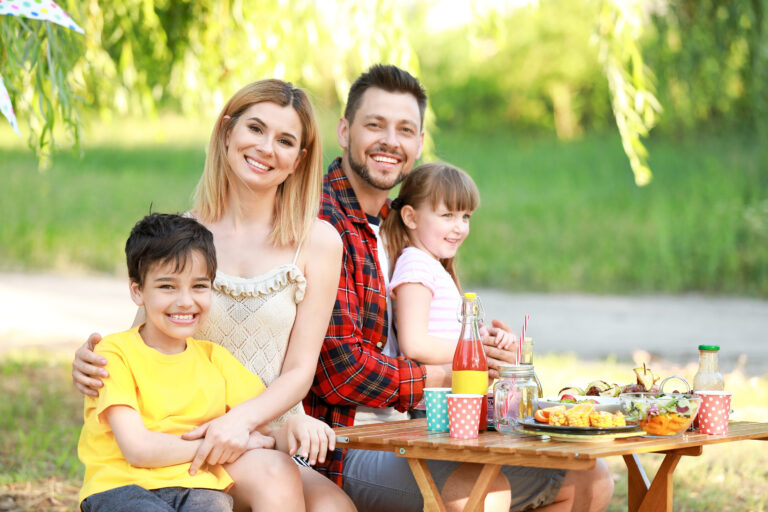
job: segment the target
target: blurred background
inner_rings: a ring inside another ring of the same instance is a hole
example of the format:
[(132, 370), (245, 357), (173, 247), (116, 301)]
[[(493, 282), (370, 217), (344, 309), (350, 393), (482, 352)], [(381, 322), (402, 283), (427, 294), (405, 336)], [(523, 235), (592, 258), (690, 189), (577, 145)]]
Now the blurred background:
[[(70, 387), (67, 366), (74, 346), (109, 319), (119, 326), (131, 322), (133, 311), (124, 288), (124, 241), (135, 220), (152, 211), (187, 211), (202, 168), (212, 121), (229, 96), (248, 82), (271, 76), (291, 81), (309, 91), (322, 124), (325, 163), (340, 154), (334, 132), (351, 81), (374, 62), (398, 64), (420, 78), (429, 93), (426, 161), (445, 160), (467, 169), (481, 189), (482, 205), (473, 217), (472, 232), (458, 256), (463, 286), (479, 288), (494, 301), (488, 309), (509, 320), (532, 312), (531, 332), (537, 339), (537, 368), (548, 393), (601, 378), (626, 384), (636, 363), (653, 362), (658, 373), (693, 375), (700, 330), (724, 339), (740, 339), (739, 324), (750, 324), (743, 362), (733, 350), (725, 376), (741, 419), (768, 419), (764, 317), (768, 301), (768, 0), (478, 0), (474, 1), (298, 0), (67, 0), (58, 3), (85, 32), (16, 16), (0, 15), (0, 71), (18, 117), (21, 138), (0, 118), (0, 299), (7, 301), (0, 311), (0, 391), (12, 397), (0, 407), (0, 510), (70, 510), (82, 473), (74, 452), (81, 419), (80, 399)], [(766, 472), (743, 442), (743, 452), (707, 449), (701, 458), (684, 458), (676, 475), (685, 481), (675, 499), (678, 510), (765, 510)], [(613, 312), (617, 330), (579, 346), (604, 323), (579, 308), (565, 309), (575, 298), (589, 298), (592, 311)], [(611, 510), (626, 510), (626, 471), (619, 459), (612, 465), (619, 480)], [(60, 352), (50, 350), (45, 340), (70, 327), (79, 334)], [(689, 329), (684, 346), (671, 347), (663, 333)], [(634, 357), (610, 355), (622, 342), (622, 328)], [(666, 311), (678, 321), (673, 330), (658, 323)], [(545, 328), (561, 323), (560, 333), (581, 327), (575, 339)], [(30, 327), (21, 334), (6, 327), (21, 318)]]
[(696, 0), (626, 2), (609, 0), (477, 1), (280, 1), (94, 0), (61, 4), (85, 30), (85, 35), (48, 23), (1, 15), (3, 42), (0, 69), (17, 110), (23, 137), (14, 136), (6, 123), (0, 123), (4, 189), (0, 209), (0, 268), (122, 273), (122, 248), (126, 227), (148, 211), (185, 211), (202, 168), (211, 121), (231, 94), (247, 82), (270, 76), (285, 79), (309, 89), (322, 121), (326, 162), (339, 154), (334, 131), (351, 80), (374, 62), (394, 63), (412, 71), (426, 86), (430, 99), (428, 160), (442, 159), (466, 168), (479, 184), (483, 202), (460, 260), (464, 281), (513, 291), (688, 292), (768, 296), (768, 153), (758, 141), (768, 133), (768, 39), (765, 2)]

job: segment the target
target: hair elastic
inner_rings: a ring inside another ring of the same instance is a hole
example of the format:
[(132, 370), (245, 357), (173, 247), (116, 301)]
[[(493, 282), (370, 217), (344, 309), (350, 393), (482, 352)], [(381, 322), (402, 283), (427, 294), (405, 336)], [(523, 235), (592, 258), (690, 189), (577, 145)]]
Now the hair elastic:
[(390, 208), (394, 210), (400, 210), (405, 204), (403, 200), (399, 197), (398, 197), (391, 201)]

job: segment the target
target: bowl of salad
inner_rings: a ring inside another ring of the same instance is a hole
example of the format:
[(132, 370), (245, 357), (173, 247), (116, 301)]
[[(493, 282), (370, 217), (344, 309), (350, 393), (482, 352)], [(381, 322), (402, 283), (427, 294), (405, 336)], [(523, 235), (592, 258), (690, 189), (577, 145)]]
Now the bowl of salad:
[(659, 437), (676, 437), (688, 429), (694, 420), (701, 404), (701, 397), (690, 394), (671, 393), (638, 392), (636, 393), (624, 393), (619, 396), (622, 411), (627, 418), (627, 422), (634, 421), (650, 436)]

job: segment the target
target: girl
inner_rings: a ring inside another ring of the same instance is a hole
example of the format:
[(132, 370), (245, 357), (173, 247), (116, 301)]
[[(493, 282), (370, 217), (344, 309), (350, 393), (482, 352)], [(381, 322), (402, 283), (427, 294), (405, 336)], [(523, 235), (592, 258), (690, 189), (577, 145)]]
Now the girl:
[[(235, 483), (231, 490), (237, 508), (257, 510), (354, 510), (354, 505), (339, 487), (309, 467), (298, 467), (303, 489), (296, 489), (303, 502), (299, 508), (282, 501), (269, 487), (269, 468), (261, 468), (258, 461), (243, 455), (250, 432), (270, 422), (287, 423), (292, 446), (311, 463), (322, 462), (335, 443), (334, 433), (326, 424), (304, 414), (301, 402), (310, 387), (334, 303), (341, 266), (342, 245), (339, 235), (331, 225), (318, 219), (322, 174), (321, 147), (315, 115), (306, 92), (280, 80), (264, 80), (247, 85), (235, 94), (223, 108), (213, 129), (204, 170), (197, 189), (194, 209), (190, 214), (212, 231), (219, 266), (213, 286), (214, 298), (209, 317), (194, 337), (220, 343), (268, 386), (265, 392), (185, 435), (184, 439), (206, 438), (191, 465), (230, 463), (225, 467)], [(94, 335), (77, 351), (73, 374), (76, 386), (85, 394), (95, 394), (104, 363), (91, 349), (101, 336)], [(140, 309), (135, 325), (144, 321), (144, 312)]]
[[(452, 361), (461, 328), (456, 316), (461, 303), (461, 289), (455, 268), (455, 257), (458, 249), (469, 233), (470, 217), (479, 204), (479, 194), (475, 184), (467, 173), (456, 167), (443, 163), (432, 163), (418, 166), (403, 180), (398, 197), (390, 204), (393, 211), (386, 219), (382, 227), (390, 260), (395, 263), (389, 286), (394, 312), (394, 324), (400, 351), (407, 357), (426, 364), (446, 364)], [(513, 342), (512, 334), (499, 329), (495, 342), (499, 348), (509, 349)], [(480, 334), (488, 335), (484, 328)]]

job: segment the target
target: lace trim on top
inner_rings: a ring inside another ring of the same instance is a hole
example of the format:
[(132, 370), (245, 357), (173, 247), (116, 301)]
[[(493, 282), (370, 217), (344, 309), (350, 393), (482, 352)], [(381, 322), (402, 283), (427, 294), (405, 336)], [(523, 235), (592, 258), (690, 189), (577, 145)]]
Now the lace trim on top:
[(217, 270), (213, 288), (220, 292), (233, 297), (256, 297), (260, 295), (268, 295), (286, 287), (288, 283), (294, 283), (296, 287), (294, 298), (295, 303), (299, 303), (303, 300), (306, 289), (306, 278), (300, 269), (294, 263), (280, 265), (270, 270), (265, 273), (255, 277), (247, 278), (226, 274)]

